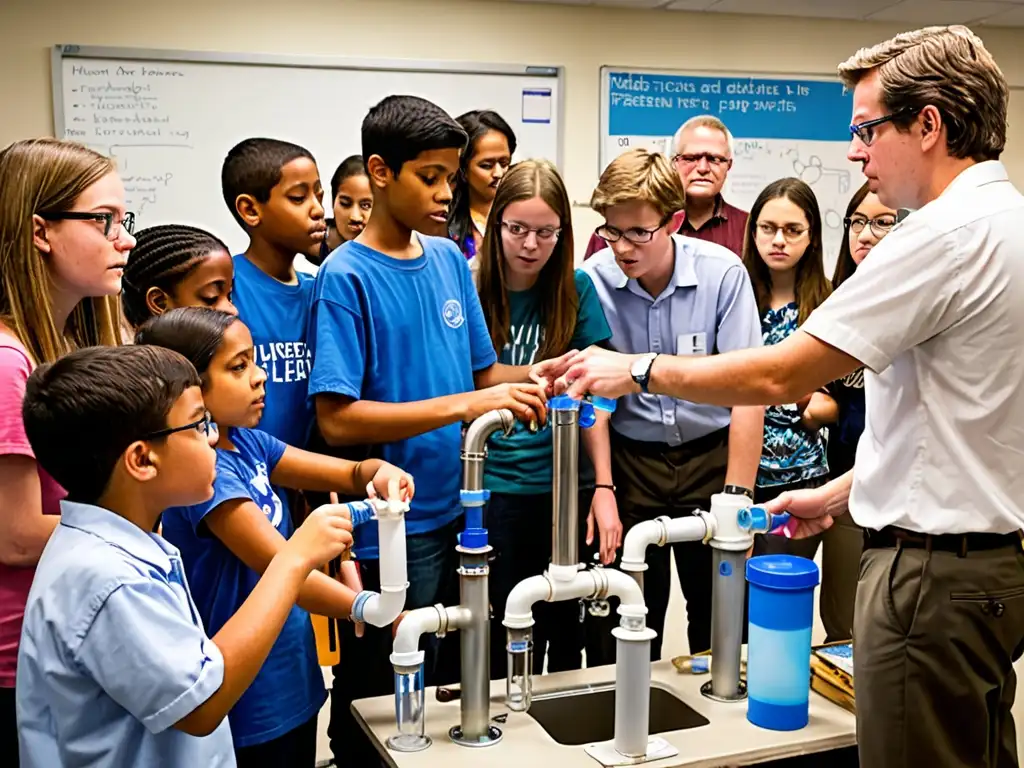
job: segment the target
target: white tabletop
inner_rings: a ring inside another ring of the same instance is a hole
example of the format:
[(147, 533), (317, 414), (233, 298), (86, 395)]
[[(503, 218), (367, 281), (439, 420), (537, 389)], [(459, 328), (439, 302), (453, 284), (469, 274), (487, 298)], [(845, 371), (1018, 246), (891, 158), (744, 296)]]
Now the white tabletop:
[[(810, 722), (805, 728), (788, 733), (757, 728), (746, 720), (746, 702), (719, 703), (702, 696), (699, 687), (710, 679), (709, 675), (679, 674), (668, 660), (652, 664), (652, 685), (665, 688), (711, 722), (706, 726), (658, 734), (679, 751), (677, 756), (643, 764), (652, 768), (707, 768), (754, 763), (849, 747), (856, 743), (855, 716), (812, 691), (810, 695)], [(394, 695), (356, 701), (352, 706), (357, 719), (390, 765), (396, 768), (420, 768), (442, 766), (446, 768), (520, 768), (527, 766), (562, 768), (596, 768), (600, 765), (585, 752), (583, 746), (558, 745), (528, 713), (511, 713), (504, 707), (505, 681), (491, 683), (491, 716), (508, 712), (507, 722), (499, 724), (504, 736), (499, 743), (482, 749), (457, 746), (448, 739), (448, 729), (460, 721), (459, 702), (438, 703), (433, 688), (426, 689), (426, 733), (434, 742), (428, 749), (414, 753), (393, 752), (384, 746), (385, 740), (396, 732)], [(557, 689), (607, 684), (614, 680), (614, 665), (534, 677), (534, 694)]]

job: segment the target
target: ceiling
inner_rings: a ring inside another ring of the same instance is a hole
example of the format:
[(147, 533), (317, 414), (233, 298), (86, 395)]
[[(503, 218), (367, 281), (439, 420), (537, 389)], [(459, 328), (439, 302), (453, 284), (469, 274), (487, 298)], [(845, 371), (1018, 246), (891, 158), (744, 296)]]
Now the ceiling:
[(604, 6), (645, 9), (661, 9), (673, 11), (699, 11), (736, 14), (787, 16), (811, 18), (838, 19), (930, 25), (964, 24), (1024, 27), (1024, 0), (855, 0), (772, 0), (768, 2), (764, 0), (514, 0), (518, 2), (531, 2), (552, 4)]

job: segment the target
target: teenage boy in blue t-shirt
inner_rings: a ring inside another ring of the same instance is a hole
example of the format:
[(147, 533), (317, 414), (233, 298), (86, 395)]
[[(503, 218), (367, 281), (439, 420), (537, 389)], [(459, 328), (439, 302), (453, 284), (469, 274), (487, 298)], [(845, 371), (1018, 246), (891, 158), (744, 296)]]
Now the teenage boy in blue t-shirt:
[[(498, 364), (467, 264), (457, 246), (445, 237), (452, 183), (468, 136), (440, 107), (414, 96), (390, 96), (371, 109), (362, 125), (362, 148), (374, 197), (374, 212), (363, 232), (323, 265), (317, 277), (308, 336), (314, 359), (309, 391), (315, 402), (318, 427), (328, 443), (335, 445), (372, 445), (384, 460), (403, 467), (417, 478), (417, 494), (407, 519), (407, 551), (410, 586), (405, 606), (412, 609), (443, 601), (455, 570), (454, 537), (459, 509), (461, 425), (493, 409), (510, 408), (523, 421), (544, 423), (544, 388), (527, 382), (529, 368)], [(366, 742), (348, 711), (350, 700), (391, 691), (390, 631), (367, 628), (365, 637), (353, 643), (350, 634), (343, 639), (343, 666), (336, 669), (330, 735), (338, 763), (369, 764), (374, 754), (351, 754)], [(362, 526), (356, 548), (366, 589), (373, 589), (378, 578), (375, 526)]]
[(231, 149), (222, 166), (222, 191), (227, 207), (251, 240), (245, 252), (234, 257), (233, 301), (254, 339), (256, 361), (267, 373), (265, 412), (259, 427), (288, 445), (304, 448), (307, 444), (314, 416), (307, 394), (311, 357), (305, 340), (313, 286), (313, 276), (294, 270), (295, 256), (318, 257), (326, 229), (322, 187), (315, 160), (305, 148), (283, 141), (250, 137)]

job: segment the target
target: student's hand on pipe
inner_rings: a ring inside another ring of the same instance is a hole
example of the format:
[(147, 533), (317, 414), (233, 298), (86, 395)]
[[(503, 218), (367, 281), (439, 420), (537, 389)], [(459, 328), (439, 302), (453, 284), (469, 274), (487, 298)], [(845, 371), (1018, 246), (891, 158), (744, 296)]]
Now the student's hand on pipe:
[[(791, 538), (798, 539), (816, 535), (830, 528), (835, 519), (826, 512), (827, 494), (823, 487), (811, 488), (784, 492), (770, 501), (761, 505), (768, 512), (773, 515), (788, 512), (791, 516)], [(798, 522), (792, 524), (793, 519)]]
[(578, 353), (572, 360), (570, 366), (563, 375), (556, 380), (554, 390), (556, 394), (565, 393), (574, 398), (579, 399), (588, 394), (595, 395), (612, 399), (640, 391), (639, 386), (632, 380), (631, 367), (643, 355), (627, 355), (593, 347), (591, 347)]
[[(361, 575), (357, 563), (350, 560), (344, 560), (340, 565), (339, 580), (342, 584), (357, 594), (363, 590)], [(356, 637), (361, 637), (364, 632), (364, 622), (353, 622)], [(331, 505), (339, 505), (339, 498), (337, 492), (330, 492), (329, 497)], [(347, 505), (344, 506), (348, 509)]]
[(384, 462), (376, 472), (367, 488), (368, 498), (381, 498), (406, 502), (411, 501), (415, 490), (413, 477), (408, 473), (391, 464)]
[(469, 422), (493, 410), (509, 409), (517, 419), (527, 424), (533, 423), (542, 426), (546, 423), (546, 403), (547, 397), (543, 386), (532, 383), (505, 383), (468, 393), (467, 407), (463, 421)]
[(299, 558), (311, 571), (339, 556), (351, 547), (353, 542), (351, 522), (346, 505), (336, 504), (325, 504), (313, 510), (302, 524), (287, 541), (281, 552)]
[(595, 523), (599, 534), (601, 564), (608, 565), (615, 561), (616, 553), (621, 544), (623, 528), (619, 517), (615, 496), (612, 490), (607, 488), (599, 488), (595, 490), (587, 520), (586, 543), (593, 544), (594, 534)]
[(574, 356), (578, 355), (578, 350), (571, 350), (558, 357), (536, 363), (530, 369), (529, 374), (530, 380), (543, 387), (548, 398), (554, 394), (553, 389), (555, 381), (566, 372)]

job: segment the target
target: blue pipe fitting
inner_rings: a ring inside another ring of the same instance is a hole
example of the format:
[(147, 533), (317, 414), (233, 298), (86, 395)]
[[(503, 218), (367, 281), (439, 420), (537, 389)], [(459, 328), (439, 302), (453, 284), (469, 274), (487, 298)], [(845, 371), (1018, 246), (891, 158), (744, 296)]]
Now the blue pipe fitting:
[(354, 600), (351, 611), (351, 620), (357, 622), (364, 622), (364, 617), (363, 613), (366, 604), (375, 593), (371, 591), (364, 590), (358, 593)]

